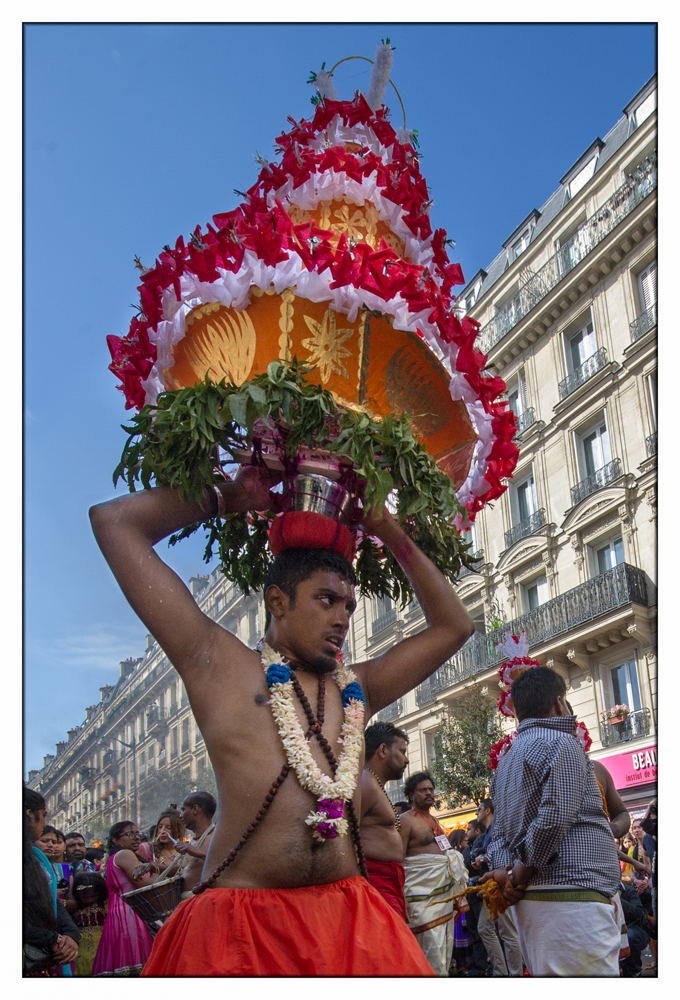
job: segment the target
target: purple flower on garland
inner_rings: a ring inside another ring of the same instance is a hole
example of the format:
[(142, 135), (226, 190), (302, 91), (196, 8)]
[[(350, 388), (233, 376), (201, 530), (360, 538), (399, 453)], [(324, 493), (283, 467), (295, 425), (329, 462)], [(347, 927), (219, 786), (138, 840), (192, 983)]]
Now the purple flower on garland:
[(329, 799), (323, 799), (319, 801), (319, 812), (325, 812), (329, 819), (336, 819), (343, 818), (345, 808), (344, 803)]
[(273, 664), (267, 669), (266, 676), (266, 681), (269, 688), (278, 683), (285, 683), (289, 681), (291, 676), (290, 666), (282, 664)]
[(361, 687), (358, 682), (352, 682), (343, 689), (342, 698), (343, 707), (347, 708), (351, 699), (359, 701), (365, 704), (365, 698)]
[(324, 839), (333, 839), (337, 838), (338, 834), (336, 827), (329, 823), (322, 821), (318, 823), (317, 828), (318, 832), (322, 835)]

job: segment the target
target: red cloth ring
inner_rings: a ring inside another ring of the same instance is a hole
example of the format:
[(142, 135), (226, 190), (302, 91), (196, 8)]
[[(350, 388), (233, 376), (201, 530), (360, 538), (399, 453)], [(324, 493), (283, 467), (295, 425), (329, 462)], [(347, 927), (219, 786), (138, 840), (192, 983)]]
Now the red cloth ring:
[(321, 514), (310, 511), (292, 511), (279, 516), (273, 521), (269, 531), (269, 548), (276, 557), (285, 549), (306, 547), (333, 550), (352, 563), (356, 553), (354, 537), (348, 528), (340, 522)]

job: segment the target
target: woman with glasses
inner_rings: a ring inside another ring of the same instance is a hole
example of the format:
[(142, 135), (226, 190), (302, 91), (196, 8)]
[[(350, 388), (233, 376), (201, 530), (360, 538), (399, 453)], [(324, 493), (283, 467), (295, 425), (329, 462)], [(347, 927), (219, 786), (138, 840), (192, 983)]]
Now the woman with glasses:
[(113, 824), (110, 831), (107, 846), (108, 855), (105, 880), (109, 891), (109, 905), (99, 944), (92, 968), (92, 976), (139, 976), (151, 950), (152, 939), (147, 927), (121, 897), (125, 893), (149, 884), (158, 877), (147, 873), (135, 878), (133, 872), (140, 860), (136, 853), (140, 843), (140, 836), (136, 825), (128, 820)]

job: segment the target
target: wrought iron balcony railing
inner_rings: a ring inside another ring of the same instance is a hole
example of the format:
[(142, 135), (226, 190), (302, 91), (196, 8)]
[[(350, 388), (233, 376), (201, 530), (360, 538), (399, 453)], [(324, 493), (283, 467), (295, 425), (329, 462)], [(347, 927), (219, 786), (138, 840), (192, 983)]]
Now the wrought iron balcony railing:
[(403, 699), (400, 698), (379, 712), (376, 717), (377, 721), (384, 722), (392, 721), (399, 718), (403, 712)]
[(646, 446), (647, 456), (651, 457), (657, 454), (657, 432), (655, 432), (646, 438)]
[(601, 348), (589, 357), (577, 368), (564, 379), (560, 381), (558, 386), (560, 401), (568, 396), (604, 367), (607, 363), (606, 352), (606, 348)]
[(650, 330), (657, 326), (657, 305), (653, 304), (652, 306), (630, 323), (631, 339), (634, 342)]
[(517, 431), (515, 437), (519, 437), (531, 427), (536, 421), (535, 411), (533, 407), (527, 407), (517, 418)]
[[(477, 562), (482, 562), (484, 558), (484, 552), (481, 548), (470, 553), (471, 558)], [(474, 572), (478, 572), (478, 568), (471, 569), (467, 567), (463, 567), (458, 575), (458, 580), (459, 580)]]
[(644, 708), (640, 710), (631, 712), (624, 722), (610, 724), (606, 722), (600, 722), (600, 730), (602, 746), (606, 747), (625, 742), (629, 742), (635, 739), (649, 735), (651, 715), (649, 708)]
[(571, 488), (571, 493), (572, 505), (575, 506), (589, 495), (606, 486), (617, 479), (621, 476), (621, 464), (619, 459), (615, 458), (608, 463), (580, 482), (575, 486)]
[(396, 609), (392, 608), (373, 620), (372, 625), (372, 635), (376, 634), (390, 624), (397, 620), (397, 614)]
[(517, 541), (532, 534), (546, 524), (546, 513), (544, 507), (534, 512), (529, 516), (505, 532), (505, 549), (509, 548)]
[(485, 355), (572, 270), (628, 215), (657, 187), (657, 159), (655, 151), (637, 167), (622, 186), (572, 236), (537, 272), (531, 273), (515, 294), (501, 307), (493, 318), (480, 331), (476, 345)]
[(496, 645), (503, 640), (506, 631), (517, 636), (525, 628), (530, 647), (546, 642), (616, 609), (632, 603), (648, 606), (647, 576), (639, 568), (623, 563), (545, 603), (499, 628), (491, 631), (482, 636), (475, 635), (448, 661), (416, 689), (416, 703), (420, 706), (429, 703), (437, 693), (463, 681), (500, 662), (503, 658)]

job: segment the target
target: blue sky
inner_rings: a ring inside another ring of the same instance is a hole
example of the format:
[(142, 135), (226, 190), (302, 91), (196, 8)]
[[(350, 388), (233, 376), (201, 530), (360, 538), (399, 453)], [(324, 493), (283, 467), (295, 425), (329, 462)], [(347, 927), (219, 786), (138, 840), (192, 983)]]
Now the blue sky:
[[(137, 295), (133, 255), (150, 265), (162, 246), (238, 203), (233, 188), (246, 189), (256, 178), (255, 150), (271, 158), (274, 137), (287, 127), (286, 118), (311, 115), (309, 72), (349, 55), (373, 56), (379, 38), (389, 36), (396, 47), (393, 77), (406, 106), (408, 126), (419, 130), (423, 171), (432, 193), (432, 224), (446, 228), (467, 279), (493, 259), (514, 227), (557, 188), (559, 179), (597, 136), (604, 136), (655, 69), (655, 28), (650, 25), (594, 24), (572, 25), (373, 24), (325, 25), (166, 25), (160, 24), (28, 25), (24, 33), (25, 447), (25, 768), (35, 768), (99, 698), (99, 686), (116, 681), (119, 660), (143, 652), (145, 631), (119, 591), (90, 533), (87, 507), (114, 495), (111, 477), (125, 439), (123, 398), (110, 371), (105, 335), (125, 333)], [(184, 579), (205, 570), (199, 541), (190, 540), (168, 552), (163, 542), (158, 549)], [(370, 66), (356, 61), (341, 66), (335, 79), (342, 98), (368, 86)], [(391, 120), (402, 124), (396, 99)]]

